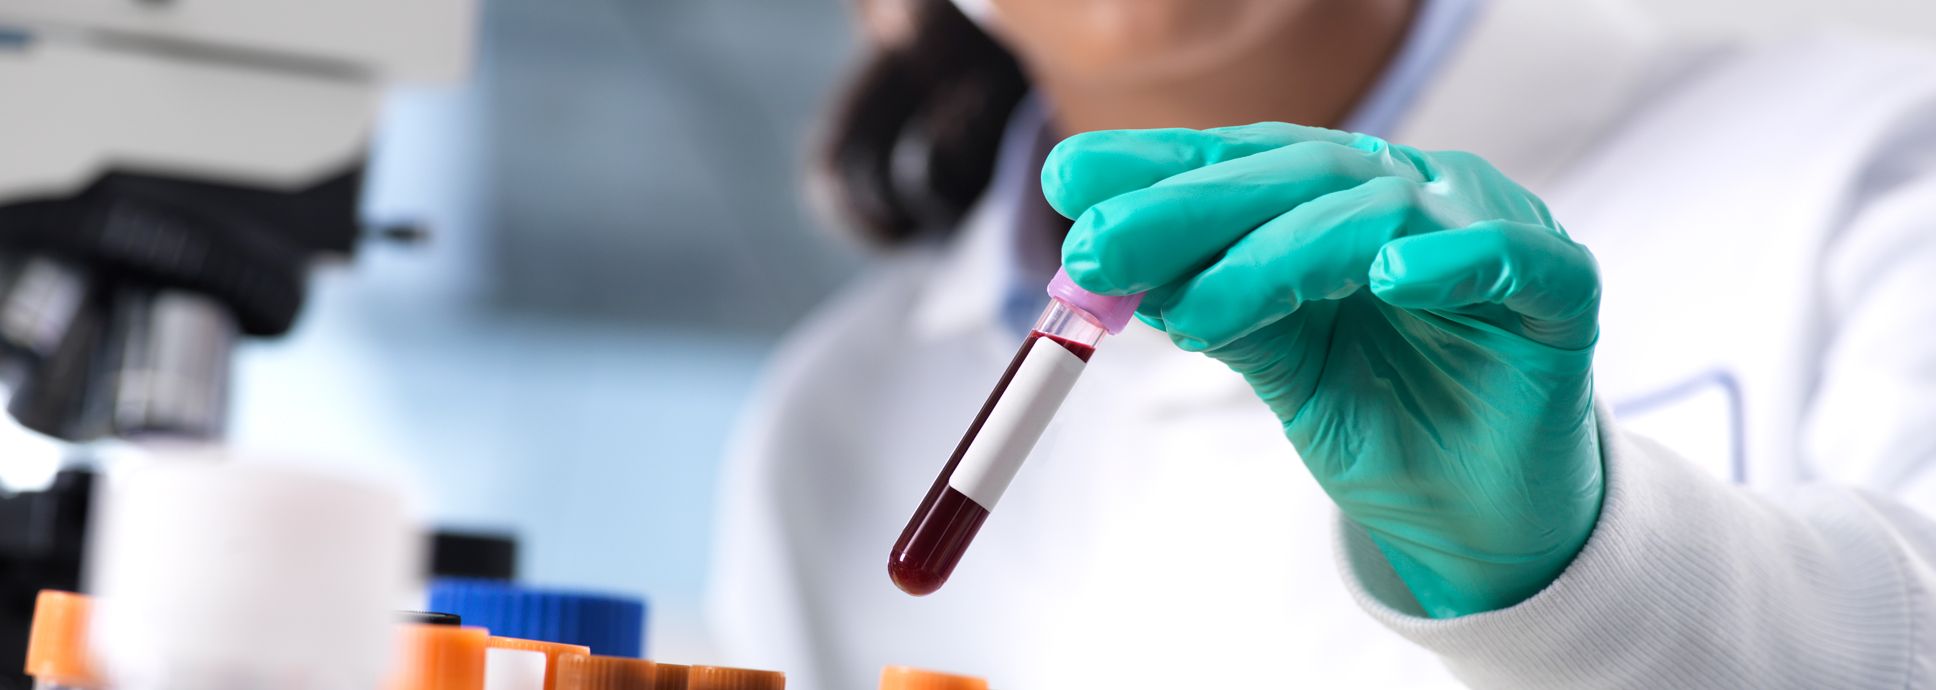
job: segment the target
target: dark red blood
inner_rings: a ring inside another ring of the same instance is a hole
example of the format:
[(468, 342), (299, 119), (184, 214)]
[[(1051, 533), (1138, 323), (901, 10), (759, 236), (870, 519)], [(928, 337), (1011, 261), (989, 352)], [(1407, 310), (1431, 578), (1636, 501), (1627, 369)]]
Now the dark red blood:
[(893, 547), (888, 566), (890, 577), (899, 588), (912, 595), (923, 596), (938, 590), (948, 579), (989, 513), (987, 509), (948, 485), (964, 453), (970, 447), (1036, 341), (1046, 337), (1086, 362), (1094, 355), (1094, 347), (1033, 330), (1024, 341)]

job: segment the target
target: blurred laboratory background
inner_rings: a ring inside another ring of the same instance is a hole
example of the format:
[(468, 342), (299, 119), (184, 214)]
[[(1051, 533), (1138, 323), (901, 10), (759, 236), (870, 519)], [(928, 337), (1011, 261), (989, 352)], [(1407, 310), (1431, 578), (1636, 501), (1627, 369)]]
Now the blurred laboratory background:
[[(664, 658), (708, 658), (701, 610), (716, 471), (736, 417), (778, 336), (864, 263), (858, 252), (812, 214), (799, 190), (816, 120), (854, 47), (847, 2), (833, 0), (485, 0), (474, 72), (462, 85), (403, 89), (386, 106), (368, 182), (365, 215), (380, 222), (419, 223), (430, 231), (423, 242), (370, 242), (351, 263), (320, 270), (302, 320), (289, 338), (246, 345), (235, 371), (233, 440), (242, 447), (277, 449), (410, 478), (434, 524), (515, 533), (521, 541), (521, 576), (528, 581), (643, 594), (651, 600), (649, 651)], [(1801, 0), (1645, 0), (1675, 31), (1772, 36), (1812, 26), (1828, 4)], [(1936, 37), (1936, 3), (1913, 0), (1833, 2), (1834, 20), (1861, 28)], [(4, 443), (8, 483), (21, 487), (53, 473), (58, 450), (12, 432)]]
[(775, 339), (860, 264), (851, 250), (818, 229), (797, 188), (817, 115), (852, 46), (842, 0), (494, 0), (483, 3), (476, 69), (467, 85), (399, 93), (381, 123), (365, 208), (372, 219), (422, 223), (432, 234), (422, 245), (367, 245), (354, 264), (317, 275), (313, 302), (294, 338), (259, 345), (237, 362), (234, 439), (243, 447), (299, 448), (311, 455), (409, 467), (438, 526), (508, 531), (519, 537), (522, 580), (644, 595), (650, 600), (651, 653), (666, 658), (706, 658), (701, 612), (715, 471), (737, 412)]

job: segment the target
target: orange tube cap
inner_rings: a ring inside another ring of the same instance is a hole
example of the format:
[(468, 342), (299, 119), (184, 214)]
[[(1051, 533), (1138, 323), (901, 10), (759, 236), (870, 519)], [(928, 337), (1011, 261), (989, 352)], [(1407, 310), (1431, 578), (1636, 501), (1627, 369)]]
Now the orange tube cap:
[(95, 670), (88, 648), (88, 638), (92, 609), (91, 599), (85, 595), (53, 590), (44, 590), (38, 593), (26, 655), (25, 673), (46, 684), (87, 688), (101, 687), (102, 682)]
[(559, 657), (556, 690), (656, 690), (656, 663), (646, 660), (575, 653), (569, 653)]
[(686, 665), (658, 663), (655, 669), (655, 690), (687, 690), (691, 667)]
[(401, 625), (398, 632), (400, 648), (397, 667), (388, 690), (482, 690), (489, 633), (484, 628), (433, 625)]
[(883, 669), (879, 690), (987, 690), (988, 682), (981, 678), (944, 673), (903, 666), (888, 666)]
[(709, 666), (694, 666), (690, 668), (686, 690), (785, 690), (785, 676), (780, 672)]

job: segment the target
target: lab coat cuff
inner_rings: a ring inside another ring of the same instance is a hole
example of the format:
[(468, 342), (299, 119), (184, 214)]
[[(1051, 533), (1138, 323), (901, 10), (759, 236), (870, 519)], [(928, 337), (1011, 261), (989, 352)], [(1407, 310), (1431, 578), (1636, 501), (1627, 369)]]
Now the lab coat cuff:
[(1771, 669), (1752, 667), (1791, 650), (1818, 646), (1824, 635), (1863, 653), (1847, 664), (1792, 654), (1779, 663), (1804, 676), (1823, 670), (1886, 678), (1898, 660), (1909, 658), (1910, 621), (1891, 612), (1909, 609), (1906, 577), (1885, 532), (1848, 492), (1806, 505), (1776, 504), (1710, 477), (1656, 442), (1623, 434), (1604, 408), (1597, 409), (1607, 489), (1595, 531), (1576, 558), (1555, 581), (1529, 599), (1508, 608), (1450, 619), (1429, 619), (1362, 529), (1339, 519), (1338, 559), (1347, 587), (1362, 608), (1387, 628), (1434, 652), (1464, 681), (1476, 687), (1736, 686)]

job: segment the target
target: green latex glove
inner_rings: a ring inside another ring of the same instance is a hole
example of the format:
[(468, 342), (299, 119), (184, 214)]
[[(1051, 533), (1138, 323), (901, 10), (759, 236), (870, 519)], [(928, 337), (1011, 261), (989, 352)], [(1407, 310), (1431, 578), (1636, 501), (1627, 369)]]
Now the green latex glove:
[(1063, 247), (1065, 269), (1078, 285), (1101, 294), (1147, 293), (1138, 317), (1165, 331), (1180, 348), (1213, 356), (1241, 374), (1275, 413), (1310, 471), (1347, 517), (1364, 528), (1429, 616), (1450, 617), (1503, 608), (1524, 600), (1554, 580), (1586, 542), (1598, 515), (1604, 486), (1589, 376), (1600, 291), (1595, 262), (1587, 250), (1569, 239), (1541, 201), (1474, 155), (1427, 153), (1362, 135), (1273, 123), (1212, 130), (1104, 131), (1078, 135), (1054, 148), (1042, 174), (1049, 203), (1076, 221)]

